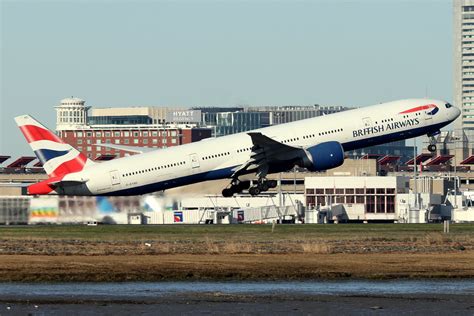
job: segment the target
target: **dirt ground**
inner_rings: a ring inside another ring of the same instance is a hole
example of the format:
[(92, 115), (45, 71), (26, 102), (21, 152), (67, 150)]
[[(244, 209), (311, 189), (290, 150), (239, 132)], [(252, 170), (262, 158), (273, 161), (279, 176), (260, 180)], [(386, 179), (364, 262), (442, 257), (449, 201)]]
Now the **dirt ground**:
[(193, 255), (185, 254), (141, 255), (119, 256), (115, 255), (103, 256), (80, 256), (0, 255), (0, 281), (34, 282), (41, 281), (132, 281), (183, 280), (212, 280), (305, 279), (363, 278), (374, 279), (409, 278), (474, 278), (474, 251), (461, 252), (420, 254), (386, 253), (380, 254), (219, 254)]
[(142, 281), (177, 280), (282, 280), (354, 278), (382, 279), (405, 278), (474, 278), (474, 241), (473, 226), (454, 226), (451, 234), (445, 235), (439, 232), (439, 226), (381, 225), (327, 226), (323, 227), (297, 226), (277, 227), (273, 234), (268, 226), (257, 227), (230, 225), (224, 227), (198, 225), (194, 227), (97, 227), (92, 229), (81, 227), (44, 227), (0, 229), (0, 281), (35, 282), (52, 281)]

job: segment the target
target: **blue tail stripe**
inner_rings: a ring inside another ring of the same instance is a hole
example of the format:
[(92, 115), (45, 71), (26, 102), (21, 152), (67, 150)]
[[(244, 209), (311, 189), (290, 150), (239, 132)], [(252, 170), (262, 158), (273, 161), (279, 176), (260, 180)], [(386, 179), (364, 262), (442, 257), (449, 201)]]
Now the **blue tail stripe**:
[(64, 151), (59, 151), (47, 149), (42, 149), (34, 151), (39, 160), (44, 164), (45, 163), (51, 159), (62, 156), (68, 153), (69, 152), (68, 150)]

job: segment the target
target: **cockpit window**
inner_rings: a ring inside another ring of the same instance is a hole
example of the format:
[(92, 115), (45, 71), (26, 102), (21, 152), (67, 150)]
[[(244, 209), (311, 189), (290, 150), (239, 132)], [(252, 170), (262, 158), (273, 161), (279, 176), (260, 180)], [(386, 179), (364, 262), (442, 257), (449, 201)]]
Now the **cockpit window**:
[(446, 108), (450, 108), (453, 106), (451, 104), (447, 103), (445, 105)]

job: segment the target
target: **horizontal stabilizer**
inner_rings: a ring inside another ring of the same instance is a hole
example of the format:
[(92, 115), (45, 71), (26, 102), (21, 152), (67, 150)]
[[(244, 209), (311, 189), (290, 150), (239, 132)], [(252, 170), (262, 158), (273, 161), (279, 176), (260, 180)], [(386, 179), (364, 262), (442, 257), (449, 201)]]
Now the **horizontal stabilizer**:
[(143, 153), (150, 152), (156, 150), (158, 149), (156, 148), (143, 147), (133, 146), (129, 146), (113, 144), (109, 144), (99, 143), (101, 144), (96, 143), (95, 146), (106, 147), (124, 151), (136, 153)]

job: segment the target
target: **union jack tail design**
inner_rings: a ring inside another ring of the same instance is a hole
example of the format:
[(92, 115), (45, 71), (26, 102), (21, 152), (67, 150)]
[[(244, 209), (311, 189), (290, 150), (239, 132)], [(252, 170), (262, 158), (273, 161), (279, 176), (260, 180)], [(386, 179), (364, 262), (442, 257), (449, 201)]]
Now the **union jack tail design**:
[(50, 178), (55, 177), (60, 177), (70, 173), (77, 172), (83, 170), (86, 165), (94, 163), (83, 154), (68, 144), (63, 142), (60, 138), (32, 117), (28, 115), (23, 115), (15, 118), (17, 124), (37, 157), (41, 161), (44, 169)]

